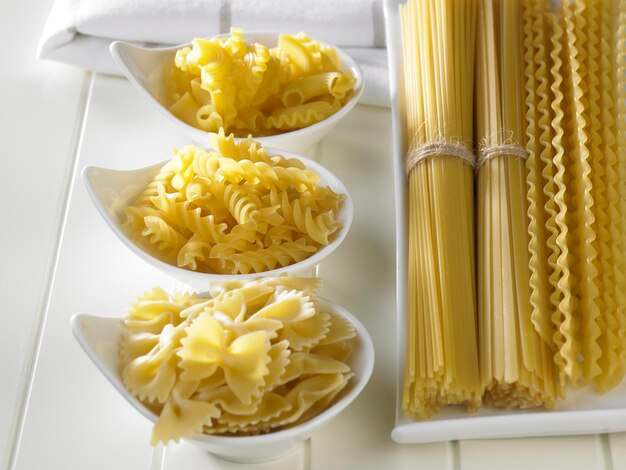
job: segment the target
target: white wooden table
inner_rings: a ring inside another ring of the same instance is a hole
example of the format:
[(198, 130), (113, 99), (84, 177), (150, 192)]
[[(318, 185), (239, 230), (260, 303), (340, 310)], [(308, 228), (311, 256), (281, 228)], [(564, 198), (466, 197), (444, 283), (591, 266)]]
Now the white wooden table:
[(0, 291), (2, 302), (0, 337), (0, 462), (6, 468), (23, 470), (144, 469), (415, 469), (490, 469), (511, 468), (626, 469), (626, 434), (460, 442), (399, 446), (389, 439), (395, 408), (395, 271), (390, 110), (358, 106), (317, 148), (314, 156), (344, 181), (355, 200), (355, 217), (351, 233), (341, 247), (320, 265), (319, 273), (325, 282), (322, 294), (340, 303), (362, 319), (374, 338), (377, 362), (372, 379), (362, 395), (342, 415), (290, 456), (278, 462), (248, 466), (224, 462), (185, 443), (152, 449), (149, 445), (150, 423), (133, 410), (112, 388), (90, 362), (70, 333), (69, 317), (79, 311), (119, 317), (134, 296), (156, 284), (172, 290), (176, 285), (135, 257), (119, 242), (94, 210), (80, 179), (80, 171), (86, 164), (122, 168), (140, 167), (169, 157), (172, 147), (186, 144), (185, 138), (159, 117), (125, 81), (35, 59), (35, 46), (50, 5), (48, 0), (32, 1), (4, 0), (0, 4), (0, 71), (0, 129), (3, 177), (0, 186), (3, 214), (0, 225)]

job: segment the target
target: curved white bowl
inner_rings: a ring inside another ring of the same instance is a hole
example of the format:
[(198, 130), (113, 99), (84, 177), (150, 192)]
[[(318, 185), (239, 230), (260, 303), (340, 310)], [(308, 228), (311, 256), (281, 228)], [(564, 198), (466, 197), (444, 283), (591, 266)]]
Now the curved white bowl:
[[(271, 460), (288, 454), (298, 445), (336, 416), (356, 398), (368, 382), (374, 366), (374, 350), (372, 341), (365, 327), (350, 313), (338, 305), (317, 296), (316, 300), (325, 311), (348, 319), (355, 327), (358, 339), (356, 348), (348, 362), (355, 376), (337, 401), (322, 413), (299, 425), (283, 430), (256, 436), (218, 436), (198, 434), (187, 440), (207, 451), (215, 454), (227, 460), (249, 463)], [(74, 335), (89, 357), (115, 388), (131, 405), (152, 422), (156, 422), (157, 416), (126, 390), (121, 380), (118, 359), (118, 349), (121, 318), (111, 318), (99, 317), (86, 314), (75, 314), (71, 319), (71, 324)]]
[(318, 264), (341, 244), (348, 232), (353, 218), (353, 203), (346, 187), (338, 178), (320, 164), (291, 152), (279, 151), (267, 148), (269, 155), (279, 154), (287, 158), (295, 158), (303, 162), (306, 167), (316, 172), (321, 178), (320, 185), (329, 186), (333, 191), (346, 195), (340, 211), (336, 215), (336, 220), (343, 225), (333, 240), (306, 259), (291, 265), (260, 273), (240, 274), (223, 274), (198, 272), (171, 265), (157, 258), (135, 243), (123, 228), (124, 208), (133, 202), (157, 173), (166, 161), (147, 167), (134, 170), (116, 170), (90, 166), (83, 168), (82, 175), (85, 186), (95, 206), (108, 225), (122, 242), (134, 253), (142, 259), (175, 279), (199, 290), (205, 290), (209, 282), (214, 280), (241, 279), (251, 279), (263, 276), (275, 276), (288, 273), (306, 275)]
[[(172, 114), (165, 104), (167, 93), (159, 69), (164, 63), (173, 62), (176, 51), (182, 47), (189, 46), (191, 43), (165, 48), (146, 48), (115, 40), (110, 47), (111, 53), (119, 68), (137, 90), (173, 124), (190, 137), (196, 145), (206, 146), (208, 142), (207, 133), (182, 121)], [(342, 61), (343, 70), (350, 70), (356, 78), (355, 88), (350, 99), (338, 112), (319, 122), (305, 128), (268, 137), (252, 136), (265, 146), (283, 149), (302, 154), (308, 154), (314, 144), (318, 142), (354, 107), (362, 93), (364, 86), (362, 73), (357, 63), (348, 55), (340, 49), (335, 47)], [(272, 48), (277, 45), (279, 33), (273, 32), (246, 32), (243, 38), (248, 42), (257, 42)], [(215, 37), (229, 37), (228, 33)]]

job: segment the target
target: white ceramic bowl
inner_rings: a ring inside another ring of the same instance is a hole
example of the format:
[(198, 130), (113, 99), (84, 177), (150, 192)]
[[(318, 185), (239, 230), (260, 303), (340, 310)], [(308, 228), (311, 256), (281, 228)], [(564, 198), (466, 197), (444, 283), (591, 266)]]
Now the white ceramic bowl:
[[(163, 80), (158, 72), (159, 68), (166, 62), (172, 63), (177, 49), (190, 45), (190, 43), (166, 48), (145, 48), (117, 41), (111, 44), (110, 51), (120, 69), (136, 89), (172, 123), (191, 138), (194, 143), (203, 146), (207, 145), (207, 133), (182, 121), (172, 114), (165, 104), (167, 94)], [(359, 66), (349, 55), (335, 47), (342, 61), (343, 70), (350, 70), (356, 78), (356, 84), (352, 95), (348, 102), (336, 113), (324, 120), (302, 129), (265, 137), (252, 136), (265, 146), (283, 149), (307, 155), (314, 144), (318, 142), (354, 107), (363, 91), (363, 78)], [(243, 37), (248, 43), (257, 42), (269, 47), (277, 46), (279, 33), (273, 32), (246, 32)], [(215, 37), (229, 37), (229, 33)]]
[(118, 170), (89, 166), (84, 168), (82, 173), (83, 181), (92, 200), (102, 217), (117, 236), (131, 251), (144, 260), (173, 278), (198, 290), (205, 290), (209, 281), (232, 279), (251, 279), (263, 276), (275, 276), (287, 273), (305, 275), (310, 274), (311, 270), (340, 245), (348, 233), (353, 217), (353, 203), (347, 189), (341, 181), (323, 166), (306, 158), (289, 152), (267, 149), (269, 155), (279, 154), (287, 158), (295, 158), (303, 162), (306, 167), (316, 172), (321, 178), (320, 185), (328, 186), (334, 191), (345, 195), (346, 197), (339, 212), (335, 216), (342, 227), (329, 244), (321, 248), (310, 257), (291, 265), (260, 273), (238, 274), (223, 274), (198, 272), (171, 265), (157, 258), (135, 243), (123, 228), (125, 218), (124, 209), (133, 202), (157, 173), (166, 161), (147, 167), (134, 170)]
[[(372, 341), (365, 327), (350, 313), (336, 304), (325, 299), (317, 297), (316, 299), (324, 311), (347, 318), (354, 326), (357, 333), (357, 345), (348, 362), (355, 376), (351, 380), (336, 402), (320, 414), (301, 424), (287, 429), (256, 436), (221, 436), (198, 434), (187, 440), (207, 451), (215, 454), (227, 460), (249, 463), (271, 460), (288, 454), (300, 444), (336, 416), (356, 398), (368, 382), (374, 366), (374, 350)], [(121, 380), (118, 357), (119, 338), (122, 319), (99, 317), (86, 314), (75, 314), (71, 320), (72, 329), (75, 337), (89, 357), (115, 388), (129, 403), (152, 422), (156, 422), (157, 416), (126, 390)]]

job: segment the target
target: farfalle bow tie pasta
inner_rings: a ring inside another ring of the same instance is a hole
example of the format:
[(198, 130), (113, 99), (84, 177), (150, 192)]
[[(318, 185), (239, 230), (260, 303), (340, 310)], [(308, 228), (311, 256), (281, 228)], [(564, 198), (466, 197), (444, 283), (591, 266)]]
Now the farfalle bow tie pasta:
[(353, 376), (347, 362), (354, 346), (355, 332), (353, 325), (343, 318), (320, 310), (312, 296), (319, 286), (320, 280), (285, 277), (255, 281), (218, 283), (212, 286), (210, 300), (194, 294), (168, 294), (158, 287), (141, 296), (131, 305), (124, 322), (120, 354), (123, 381), (128, 390), (159, 416), (153, 430), (152, 443), (165, 442), (198, 433), (239, 435), (267, 432), (302, 422), (326, 409)]

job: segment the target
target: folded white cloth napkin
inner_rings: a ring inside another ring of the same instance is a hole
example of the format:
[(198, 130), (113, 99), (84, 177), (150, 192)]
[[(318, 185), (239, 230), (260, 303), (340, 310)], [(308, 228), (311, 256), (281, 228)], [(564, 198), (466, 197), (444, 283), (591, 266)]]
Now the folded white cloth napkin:
[(44, 28), (38, 50), (38, 57), (76, 65), (95, 71), (113, 74), (120, 74), (109, 52), (109, 44), (114, 40), (123, 40), (144, 45), (173, 45), (185, 43), (196, 37), (206, 37), (229, 31), (232, 25), (246, 30), (295, 32), (304, 31), (315, 39), (340, 47), (356, 59), (362, 67), (365, 83), (365, 88), (361, 103), (389, 107), (387, 63), (385, 50), (384, 23), (381, 0), (109, 0), (56, 0)]

